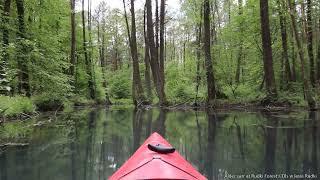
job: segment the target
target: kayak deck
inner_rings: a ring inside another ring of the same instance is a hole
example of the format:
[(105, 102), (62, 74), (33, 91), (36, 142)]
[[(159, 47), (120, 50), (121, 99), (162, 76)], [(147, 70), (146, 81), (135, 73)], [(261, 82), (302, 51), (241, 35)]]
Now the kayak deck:
[(184, 159), (177, 151), (170, 153), (160, 153), (153, 151), (148, 148), (148, 144), (153, 145), (161, 144), (162, 146), (171, 147), (169, 143), (157, 133), (153, 133), (139, 148), (109, 179), (112, 180), (129, 179), (127, 180), (140, 179), (184, 179), (193, 180), (197, 179), (202, 180), (207, 179), (198, 172), (198, 171), (193, 168), (191, 164)]

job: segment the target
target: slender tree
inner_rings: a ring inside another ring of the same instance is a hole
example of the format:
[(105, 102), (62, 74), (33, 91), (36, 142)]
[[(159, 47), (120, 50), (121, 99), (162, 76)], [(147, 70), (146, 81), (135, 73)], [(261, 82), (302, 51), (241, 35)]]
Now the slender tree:
[(131, 0), (131, 43), (131, 52), (133, 63), (133, 83), (134, 91), (133, 93), (135, 98), (134, 100), (136, 105), (139, 105), (140, 103), (144, 103), (145, 99), (144, 92), (142, 86), (140, 74), (139, 64), (138, 55), (137, 45), (136, 34), (136, 28), (135, 15), (134, 0)]
[(313, 46), (313, 32), (312, 7), (311, 0), (307, 0), (307, 46), (309, 58), (310, 74), (310, 81), (312, 86), (315, 86), (315, 65), (314, 61)]
[[(288, 52), (288, 47), (287, 27), (287, 23), (285, 11), (285, 3), (282, 2), (284, 1), (280, 1), (278, 0), (279, 10), (279, 17), (281, 33), (282, 47), (282, 56), (281, 71), (280, 80), (281, 78), (283, 82), (284, 80), (288, 85), (288, 81), (293, 81), (292, 73), (291, 71)], [(281, 86), (282, 88), (282, 85)]]
[(128, 20), (128, 17), (126, 9), (126, 4), (125, 0), (123, 0), (124, 15), (125, 19), (126, 26), (127, 28), (126, 27), (128, 36), (129, 46), (131, 43), (131, 39), (130, 28)]
[(297, 30), (296, 13), (295, 5), (293, 1), (291, 0), (287, 0), (290, 11), (290, 14), (294, 35), (296, 42), (301, 63), (301, 74), (303, 82), (304, 93), (310, 109), (312, 110), (316, 108), (316, 104), (311, 91), (308, 79), (306, 76), (305, 71), (305, 66), (304, 51), (301, 44), (301, 40), (299, 39), (299, 35)]
[(296, 64), (296, 60), (297, 56), (295, 48), (294, 32), (293, 31), (291, 27), (290, 34), (290, 39), (291, 51), (292, 67), (292, 75), (293, 81), (294, 83), (297, 79)]
[(263, 53), (264, 71), (266, 80), (267, 98), (268, 100), (272, 100), (276, 98), (277, 98), (277, 93), (274, 75), (273, 62), (272, 52), (271, 43), (270, 27), (269, 22), (268, 0), (260, 0), (260, 14), (261, 20), (260, 18), (261, 24), (261, 33), (262, 39)]
[(76, 57), (76, 30), (75, 13), (75, 0), (70, 0), (71, 12), (71, 45), (70, 62), (70, 74), (71, 76), (75, 76)]
[(154, 26), (155, 30), (155, 46), (157, 50), (157, 53), (159, 53), (159, 1), (157, 0), (155, 0), (155, 28)]
[(3, 33), (3, 39), (2, 43), (3, 51), (3, 55), (0, 64), (0, 94), (7, 94), (7, 90), (8, 84), (7, 74), (6, 69), (7, 71), (7, 66), (9, 59), (9, 55), (7, 51), (7, 50), (9, 43), (9, 29), (8, 31), (10, 13), (11, 5), (11, 0), (5, 0), (4, 3), (4, 10), (2, 15)]
[[(318, 46), (317, 61), (317, 80), (320, 85), (320, 38), (318, 38)], [(318, 30), (320, 33), (320, 18), (319, 16), (318, 26)]]
[(160, 50), (159, 67), (160, 71), (161, 85), (161, 89), (164, 89), (165, 80), (164, 69), (164, 60), (165, 62), (164, 58), (165, 54), (164, 49), (165, 39), (164, 39), (165, 21), (165, 0), (161, 0), (160, 15)]
[(89, 94), (91, 99), (95, 99), (95, 91), (93, 77), (92, 70), (92, 66), (90, 60), (88, 56), (87, 45), (88, 43), (86, 37), (86, 28), (85, 15), (85, 11), (84, 9), (85, 5), (85, 0), (82, 0), (82, 23), (83, 47), (85, 62), (86, 68), (86, 72), (88, 75), (89, 76), (88, 83)]
[(242, 38), (243, 26), (242, 18), (243, 12), (243, 5), (242, 0), (238, 0), (239, 11), (238, 14), (240, 18), (239, 29), (241, 34), (240, 35), (239, 50), (237, 60), (237, 64), (236, 75), (235, 80), (238, 85), (240, 81), (240, 72), (241, 66), (243, 55), (243, 36)]
[(200, 84), (201, 78), (200, 70), (201, 56), (201, 47), (202, 29), (202, 24), (203, 8), (200, 8), (200, 21), (197, 25), (197, 45), (196, 56), (197, 60), (196, 73), (196, 94), (195, 103), (196, 105), (199, 103), (197, 103), (199, 91)]
[(146, 8), (144, 8), (144, 25), (143, 23), (144, 29), (143, 27), (144, 31), (145, 49), (145, 55), (144, 59), (145, 65), (145, 80), (147, 95), (148, 98), (146, 98), (150, 100), (152, 99), (151, 82), (150, 64), (150, 52), (148, 43), (148, 39), (146, 29)]
[(16, 0), (16, 4), (18, 17), (18, 35), (17, 33), (18, 39), (18, 45), (20, 52), (17, 53), (17, 57), (19, 73), (19, 84), (18, 89), (20, 94), (24, 94), (29, 97), (31, 96), (31, 91), (29, 81), (29, 75), (28, 64), (26, 55), (28, 52), (27, 48), (24, 42), (23, 42), (26, 38), (26, 30), (24, 17), (25, 15), (24, 0)]
[(151, 0), (146, 0), (147, 18), (147, 30), (148, 42), (150, 53), (150, 63), (154, 81), (154, 86), (155, 84), (157, 94), (159, 99), (160, 106), (166, 104), (166, 98), (164, 90), (161, 85), (162, 83), (161, 77), (160, 75), (158, 58), (157, 53), (158, 55), (157, 50), (155, 46), (154, 33), (153, 23), (152, 16), (152, 7)]
[(109, 94), (107, 90), (107, 84), (106, 71), (106, 67), (107, 65), (105, 56), (106, 46), (106, 39), (105, 35), (106, 31), (106, 22), (105, 18), (106, 14), (106, 4), (105, 2), (101, 2), (99, 5), (99, 12), (97, 20), (98, 31), (98, 35), (99, 53), (99, 57), (101, 69), (102, 71), (103, 81), (102, 85), (105, 90), (105, 92), (106, 104), (111, 105), (112, 103), (110, 100)]
[(211, 43), (210, 26), (210, 4), (209, 0), (205, 0), (204, 3), (204, 12), (203, 16), (204, 20), (204, 44), (205, 64), (206, 71), (207, 85), (207, 105), (209, 106), (213, 106), (215, 103), (216, 94), (215, 81), (213, 72), (213, 68), (211, 56), (211, 48), (210, 41)]

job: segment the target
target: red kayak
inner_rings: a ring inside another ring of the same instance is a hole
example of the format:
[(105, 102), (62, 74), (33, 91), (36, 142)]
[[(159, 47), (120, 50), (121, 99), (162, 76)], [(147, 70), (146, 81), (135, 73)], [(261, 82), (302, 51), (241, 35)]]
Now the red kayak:
[(207, 179), (202, 175), (188, 162), (162, 137), (157, 133), (153, 133), (139, 148), (108, 180), (124, 180), (147, 179), (174, 179), (197, 180), (203, 180)]

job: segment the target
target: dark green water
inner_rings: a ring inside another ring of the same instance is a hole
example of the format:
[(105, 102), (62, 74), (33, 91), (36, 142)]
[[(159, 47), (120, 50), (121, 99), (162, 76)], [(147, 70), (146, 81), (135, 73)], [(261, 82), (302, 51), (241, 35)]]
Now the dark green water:
[[(235, 175), (249, 175), (264, 176), (259, 179), (267, 179), (265, 175), (291, 175), (314, 175), (320, 178), (319, 169), (320, 157), (320, 112), (263, 113), (259, 112), (208, 112), (151, 110), (115, 109), (110, 110), (102, 109), (86, 109), (60, 115), (56, 118), (43, 117), (33, 121), (46, 121), (51, 118), (50, 124), (34, 127), (27, 137), (18, 142), (28, 142), (29, 146), (19, 147), (0, 147), (0, 180), (105, 180), (118, 168), (124, 163), (152, 132), (159, 132), (189, 161), (203, 174), (210, 179), (235, 179)], [(0, 127), (0, 132), (5, 133), (4, 127)]]

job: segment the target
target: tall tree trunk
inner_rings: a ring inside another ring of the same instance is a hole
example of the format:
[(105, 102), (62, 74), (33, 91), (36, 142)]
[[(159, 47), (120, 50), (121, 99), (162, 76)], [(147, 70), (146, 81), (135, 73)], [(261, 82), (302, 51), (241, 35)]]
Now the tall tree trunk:
[(216, 94), (215, 81), (213, 72), (213, 68), (211, 56), (211, 48), (210, 41), (211, 43), (210, 28), (210, 4), (209, 0), (205, 0), (204, 3), (204, 43), (205, 63), (206, 72), (207, 84), (207, 105), (209, 106), (213, 106), (215, 103)]
[(164, 69), (164, 64), (165, 58), (164, 60), (165, 55), (164, 48), (165, 40), (164, 36), (165, 24), (165, 0), (161, 0), (160, 15), (160, 52), (159, 67), (160, 71), (161, 85), (161, 89), (165, 90), (164, 89), (165, 80)]
[(313, 25), (312, 18), (312, 7), (311, 0), (307, 0), (307, 46), (309, 58), (310, 74), (310, 82), (313, 87), (315, 86), (315, 65), (314, 61), (313, 46), (313, 30), (312, 23)]
[(296, 57), (297, 57), (295, 49), (294, 37), (294, 33), (291, 27), (291, 41), (290, 39), (291, 47), (292, 63), (292, 75), (293, 81), (294, 83), (297, 79), (296, 64)]
[(273, 62), (272, 54), (270, 30), (269, 19), (268, 0), (260, 0), (260, 7), (261, 27), (262, 42), (263, 50), (264, 71), (266, 79), (267, 99), (270, 100), (277, 98), (277, 93), (274, 75)]
[(128, 39), (130, 45), (131, 43), (131, 38), (130, 29), (128, 21), (128, 18), (126, 10), (126, 4), (125, 0), (123, 0), (123, 4), (124, 12), (125, 21), (127, 29)]
[(105, 50), (106, 52), (105, 45), (105, 27), (105, 14), (103, 14), (102, 27), (101, 26), (102, 32), (100, 33), (101, 39), (101, 48), (100, 61), (100, 65), (102, 70), (103, 82), (103, 87), (105, 91), (106, 104), (111, 105), (112, 103), (109, 96), (107, 89), (106, 69), (107, 65), (105, 55)]
[(9, 31), (8, 29), (9, 25), (9, 21), (11, 5), (11, 0), (5, 0), (4, 5), (4, 10), (2, 15), (3, 33), (3, 40), (2, 44), (3, 50), (3, 55), (0, 64), (0, 94), (4, 94), (4, 95), (8, 94), (7, 87), (8, 87), (7, 70), (8, 63), (9, 59), (9, 55), (7, 51), (7, 50), (9, 43)]
[(158, 47), (159, 49), (159, 6), (158, 8), (159, 4), (158, 0), (155, 0), (155, 44), (157, 51), (158, 52), (159, 52)]
[(70, 62), (70, 67), (69, 72), (70, 70), (70, 75), (71, 75), (73, 79), (75, 75), (76, 55), (76, 30), (75, 13), (75, 0), (70, 0), (71, 12), (71, 45)]
[(90, 68), (90, 78), (92, 82), (91, 89), (90, 91), (93, 91), (90, 93), (93, 93), (94, 97), (93, 99), (97, 98), (96, 97), (95, 93), (96, 91), (96, 84), (95, 73), (95, 69), (93, 61), (93, 53), (94, 49), (92, 41), (92, 0), (88, 0), (88, 26), (89, 42), (89, 53), (88, 53)]
[[(318, 36), (318, 46), (317, 61), (317, 80), (320, 85), (320, 39)], [(318, 29), (319, 35), (320, 33), (320, 18), (319, 16)]]
[(17, 57), (18, 61), (19, 77), (19, 93), (24, 94), (29, 97), (31, 96), (31, 92), (29, 82), (29, 75), (28, 64), (27, 60), (26, 55), (28, 52), (27, 48), (24, 44), (24, 42), (23, 42), (26, 37), (25, 25), (24, 16), (25, 9), (24, 8), (24, 0), (16, 0), (16, 4), (18, 16), (18, 45), (20, 49), (20, 52), (18, 52)]
[(133, 63), (133, 82), (132, 86), (134, 87), (134, 93), (133, 91), (134, 101), (135, 105), (140, 105), (138, 104), (144, 103), (145, 99), (144, 93), (141, 81), (139, 66), (138, 54), (136, 38), (136, 30), (135, 15), (134, 0), (131, 0), (131, 44), (131, 52)]
[(200, 23), (198, 24), (197, 33), (197, 45), (196, 56), (197, 60), (196, 73), (196, 92), (195, 105), (198, 106), (198, 101), (197, 103), (198, 97), (200, 84), (201, 78), (200, 70), (201, 56), (201, 47), (202, 29), (202, 23), (203, 9), (201, 6), (200, 15)]
[(302, 27), (301, 31), (303, 32), (301, 33), (303, 37), (302, 40), (302, 41), (304, 44), (307, 38), (307, 28), (306, 15), (305, 4), (305, 0), (297, 0), (297, 3), (300, 3), (300, 22)]
[(311, 91), (308, 79), (306, 76), (305, 71), (305, 64), (304, 53), (299, 36), (297, 29), (296, 16), (296, 11), (294, 2), (291, 1), (293, 0), (288, 0), (288, 3), (290, 11), (290, 15), (293, 29), (294, 35), (298, 49), (300, 59), (301, 63), (301, 74), (303, 81), (304, 93), (305, 95), (310, 109), (312, 110), (316, 108), (316, 104)]
[(243, 7), (242, 7), (243, 5), (242, 0), (238, 0), (239, 9), (239, 13), (238, 13), (241, 18), (241, 21), (239, 25), (240, 33), (239, 51), (238, 53), (237, 64), (236, 75), (235, 80), (238, 85), (240, 81), (240, 72), (243, 53), (243, 40), (242, 36), (243, 30), (243, 24), (242, 19), (243, 11)]
[(159, 100), (160, 106), (166, 104), (166, 98), (164, 90), (161, 85), (162, 84), (160, 75), (158, 58), (157, 53), (158, 55), (157, 50), (155, 46), (154, 35), (153, 25), (152, 14), (152, 9), (151, 0), (146, 0), (147, 18), (147, 27), (148, 43), (150, 52), (150, 56), (151, 60), (150, 63), (153, 76), (154, 82)]
[[(286, 26), (287, 24), (285, 10), (285, 3), (282, 2), (284, 1), (280, 1), (278, 0), (279, 8), (279, 16), (281, 33), (282, 47), (282, 63), (284, 60), (284, 67), (285, 68), (281, 67), (281, 77), (280, 79), (284, 80), (288, 86), (288, 81), (293, 81), (290, 65), (288, 53), (287, 31)], [(284, 70), (284, 74), (283, 72)], [(284, 78), (285, 76), (285, 80)]]
[(85, 61), (86, 69), (86, 73), (87, 73), (89, 77), (88, 84), (89, 94), (91, 99), (95, 99), (95, 93), (93, 80), (91, 63), (89, 58), (88, 55), (87, 48), (86, 31), (85, 14), (84, 6), (85, 0), (82, 0), (82, 23), (83, 29), (82, 27), (83, 39), (83, 48)]
[(150, 64), (150, 53), (148, 41), (146, 29), (146, 8), (144, 8), (144, 31), (145, 49), (145, 55), (144, 59), (145, 63), (145, 81), (147, 93), (147, 99), (150, 101), (152, 101), (152, 96), (151, 81)]

